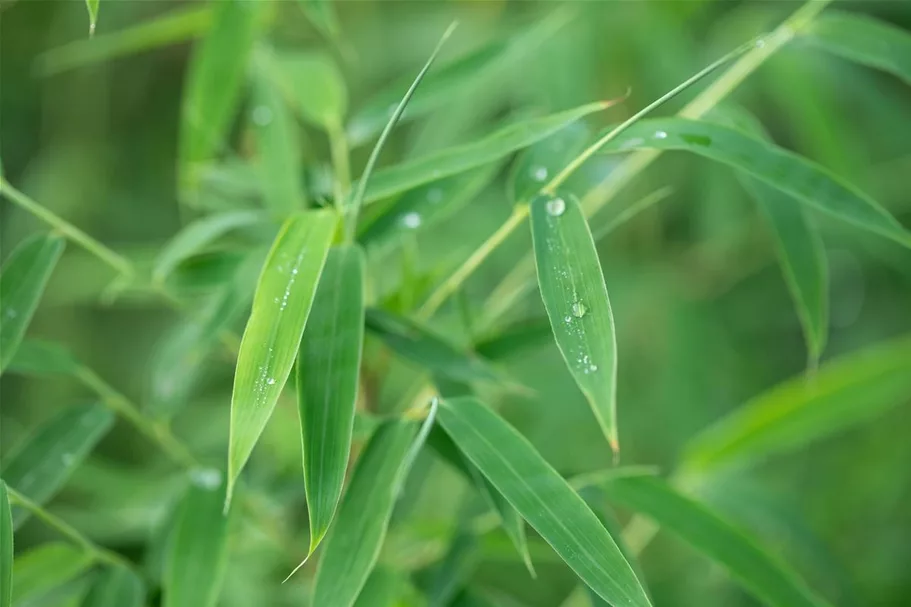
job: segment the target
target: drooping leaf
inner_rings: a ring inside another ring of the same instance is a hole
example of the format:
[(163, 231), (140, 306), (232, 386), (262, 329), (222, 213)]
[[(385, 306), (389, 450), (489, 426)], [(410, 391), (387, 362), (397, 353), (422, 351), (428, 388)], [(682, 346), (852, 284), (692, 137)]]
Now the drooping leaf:
[(0, 373), (4, 370), (10, 362), (23, 338), (50, 276), (65, 246), (63, 238), (57, 235), (38, 235), (24, 241), (12, 252), (0, 271), (0, 291), (4, 295), (0, 301)]
[(843, 221), (893, 240), (911, 248), (911, 234), (891, 215), (874, 201), (851, 186), (843, 183), (820, 166), (807, 159), (762, 140), (754, 138), (735, 129), (714, 123), (676, 118), (659, 118), (639, 121), (631, 126), (617, 139), (605, 146), (604, 150), (613, 152), (636, 149), (679, 150), (688, 151), (735, 168), (795, 198), (801, 202)]
[(577, 199), (571, 196), (540, 195), (531, 202), (531, 226), (540, 291), (556, 342), (573, 378), (584, 394), (606, 438), (615, 454), (619, 449), (616, 416), (617, 349), (613, 318), (606, 286), (592, 235)]
[(310, 548), (307, 554), (312, 554), (329, 527), (341, 495), (350, 452), (363, 342), (365, 265), (363, 253), (357, 246), (342, 246), (330, 250), (316, 293), (310, 319), (301, 341), (297, 365), (297, 381), (305, 489), (310, 523)]
[(703, 431), (690, 442), (685, 459), (686, 469), (694, 472), (702, 472), (725, 465), (751, 463), (776, 453), (807, 444), (817, 439), (877, 415), (889, 408), (906, 402), (911, 388), (911, 339), (905, 337), (846, 355), (822, 365), (810, 380), (801, 376), (788, 380), (759, 395)]
[(665, 482), (655, 477), (641, 476), (614, 479), (601, 485), (610, 498), (654, 520), (662, 527), (679, 536), (739, 579), (746, 589), (762, 602), (773, 607), (820, 607), (828, 604), (806, 586), (793, 571), (759, 546), (757, 542), (701, 505), (678, 492)]
[(14, 543), (11, 510), (6, 483), (0, 479), (0, 607), (10, 607), (12, 594), (12, 581)]
[[(69, 406), (38, 428), (15, 453), (7, 458), (2, 470), (2, 477), (8, 485), (37, 504), (44, 504), (53, 497), (111, 427), (114, 420), (113, 414), (101, 404)], [(12, 516), (15, 529), (19, 527), (30, 515), (24, 508), (14, 507)]]
[(340, 71), (330, 56), (318, 53), (300, 52), (274, 53), (262, 51), (261, 56), (267, 72), (277, 87), (304, 119), (316, 126), (325, 129), (340, 129), (347, 109), (347, 91)]
[(167, 279), (182, 262), (202, 251), (209, 245), (226, 234), (236, 229), (253, 225), (263, 221), (267, 218), (261, 213), (253, 211), (231, 211), (209, 215), (182, 228), (161, 250), (156, 259), (152, 272), (153, 279), (160, 283)]
[(52, 342), (34, 339), (25, 339), (20, 345), (9, 364), (7, 369), (9, 372), (40, 377), (48, 375), (75, 375), (81, 367), (78, 360), (62, 345)]
[(90, 36), (94, 36), (97, 22), (100, 0), (85, 0), (87, 9), (89, 16), (90, 25), (89, 28)]
[(634, 606), (651, 604), (634, 572), (607, 531), (583, 501), (541, 456), (527, 440), (495, 413), (473, 398), (457, 398), (444, 401), (439, 412), (440, 423), (464, 454), (554, 549), (579, 577), (603, 598), (613, 604)]
[(605, 108), (608, 103), (597, 102), (543, 117), (521, 121), (502, 128), (477, 141), (455, 147), (375, 172), (366, 188), (364, 202), (368, 203), (412, 189), (430, 182), (494, 162), (515, 151), (537, 142), (582, 117)]
[(45, 76), (104, 61), (166, 46), (184, 41), (201, 35), (209, 29), (212, 19), (212, 6), (189, 6), (171, 11), (163, 15), (121, 30), (98, 35), (89, 40), (80, 39), (49, 50), (38, 57), (36, 61), (37, 71)]
[(144, 582), (132, 571), (122, 566), (109, 566), (104, 569), (92, 585), (88, 595), (81, 607), (144, 607), (146, 598), (146, 590)]
[(187, 194), (194, 194), (199, 182), (201, 165), (210, 160), (221, 148), (236, 111), (247, 66), (247, 60), (257, 33), (259, 3), (246, 0), (224, 0), (215, 5), (211, 26), (204, 38), (197, 43), (187, 69), (180, 122), (179, 163), (179, 182), (181, 191)]
[(405, 421), (389, 421), (380, 426), (370, 440), (356, 465), (349, 485), (341, 502), (337, 517), (324, 542), (313, 590), (312, 604), (339, 607), (351, 607), (361, 592), (377, 560), (386, 532), (396, 496), (403, 463), (415, 433), (415, 424)]
[(214, 607), (218, 598), (227, 562), (228, 546), (229, 515), (221, 510), (225, 500), (226, 484), (218, 470), (197, 471), (180, 505), (175, 526), (170, 538), (163, 582), (163, 607)]
[(491, 382), (500, 381), (503, 377), (483, 360), (473, 354), (461, 351), (434, 334), (408, 319), (378, 308), (368, 308), (366, 315), (366, 326), (369, 331), (377, 335), (388, 346), (399, 355), (432, 372), (456, 381), (470, 382), (474, 381)]
[(906, 83), (911, 84), (911, 34), (892, 24), (881, 21), (867, 15), (831, 11), (824, 14), (813, 22), (804, 32), (804, 39), (830, 52), (852, 61), (889, 72), (902, 79)]
[(55, 542), (40, 545), (17, 557), (13, 564), (12, 604), (17, 605), (38, 598), (71, 580), (85, 571), (91, 566), (93, 559), (89, 553), (70, 544)]
[(245, 329), (239, 352), (232, 397), (228, 463), (227, 499), (230, 500), (234, 484), (268, 420), (287, 379), (295, 359), (320, 276), (335, 230), (337, 218), (331, 211), (309, 211), (291, 216), (284, 223), (272, 246), (256, 287), (252, 312)]
[(256, 132), (257, 158), (266, 205), (276, 216), (283, 217), (292, 212), (302, 210), (306, 205), (306, 198), (301, 178), (302, 168), (302, 159), (297, 127), (286, 103), (273, 82), (262, 76), (254, 80), (253, 106), (251, 112), (251, 118)]
[(806, 339), (811, 362), (818, 360), (826, 344), (828, 331), (828, 273), (824, 247), (818, 232), (811, 224), (805, 210), (797, 200), (762, 182), (748, 177), (743, 177), (742, 182), (756, 202), (772, 228), (783, 274), (796, 306)]

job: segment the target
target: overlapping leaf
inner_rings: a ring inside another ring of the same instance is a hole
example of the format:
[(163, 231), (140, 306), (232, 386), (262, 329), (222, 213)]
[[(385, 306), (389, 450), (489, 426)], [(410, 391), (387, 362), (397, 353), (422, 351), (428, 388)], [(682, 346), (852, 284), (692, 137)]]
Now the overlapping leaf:
[(19, 556), (14, 562), (13, 571), (12, 604), (17, 605), (44, 596), (87, 570), (93, 562), (92, 556), (86, 551), (65, 543), (55, 542), (40, 545)]

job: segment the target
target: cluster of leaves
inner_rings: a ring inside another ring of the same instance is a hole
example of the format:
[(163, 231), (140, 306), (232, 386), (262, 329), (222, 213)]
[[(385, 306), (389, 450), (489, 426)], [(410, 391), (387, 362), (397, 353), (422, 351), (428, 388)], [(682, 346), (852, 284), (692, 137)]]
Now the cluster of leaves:
[[(514, 604), (464, 583), (479, 537), (500, 529), (532, 577), (538, 556), (526, 532), (526, 522), (588, 589), (591, 603), (643, 607), (654, 604), (636, 558), (657, 528), (667, 529), (726, 570), (761, 603), (779, 607), (828, 605), (827, 600), (752, 534), (714, 509), (699, 491), (724, 472), (806, 444), (902, 403), (911, 389), (911, 339), (900, 337), (820, 364), (828, 334), (827, 261), (816, 221), (825, 216), (903, 247), (911, 247), (911, 233), (875, 200), (816, 162), (775, 144), (747, 111), (719, 103), (771, 55), (796, 38), (911, 82), (911, 35), (862, 16), (822, 13), (825, 2), (810, 2), (769, 34), (740, 46), (628, 119), (592, 138), (582, 121), (614, 103), (596, 102), (542, 116), (523, 116), (478, 138), (373, 170), (393, 128), (444, 107), (457, 93), (495, 76), (560, 28), (562, 14), (434, 69), (439, 45), (411, 85), (397, 82), (349, 116), (346, 83), (331, 55), (274, 48), (268, 42), (275, 4), (228, 0), (177, 11), (123, 32), (105, 33), (44, 56), (40, 69), (58, 72), (198, 35), (187, 71), (180, 120), (178, 183), (180, 205), (192, 219), (146, 266), (111, 250), (1, 179), (3, 195), (53, 228), (20, 243), (4, 263), (0, 277), (0, 371), (17, 375), (70, 377), (97, 395), (96, 402), (69, 406), (31, 432), (3, 462), (0, 489), (0, 605), (142, 606), (157, 595), (166, 607), (212, 607), (219, 601), (235, 537), (266, 536), (284, 565), (296, 557), (305, 568), (289, 585), (317, 607)], [(502, 355), (553, 339), (615, 461), (621, 452), (617, 411), (618, 353), (614, 316), (596, 242), (668, 195), (665, 189), (650, 193), (592, 230), (593, 217), (634, 177), (666, 150), (685, 151), (733, 169), (768, 225), (806, 340), (811, 378), (795, 377), (757, 396), (692, 439), (673, 473), (664, 478), (648, 467), (605, 465), (567, 479), (494, 407), (501, 395), (530, 390), (494, 363)], [(118, 273), (103, 297), (112, 302), (131, 296), (158, 298), (187, 316), (152, 361), (149, 401), (139, 408), (59, 344), (26, 338), (26, 330), (68, 241), (91, 252)], [(140, 566), (45, 508), (119, 419), (133, 425), (181, 471), (155, 488), (176, 497)], [(381, 552), (396, 549), (388, 530), (423, 454), (442, 460), (466, 485), (472, 512), (458, 514), (433, 565), (381, 565)], [(518, 155), (507, 177), (514, 205), (507, 222), (469, 256), (429, 276), (414, 276), (415, 235), (457, 213), (494, 179), (511, 156)], [(295, 474), (307, 507), (309, 547), (290, 542), (272, 518), (278, 500), (263, 469), (244, 472), (282, 397), (295, 394), (302, 474)], [(194, 452), (173, 430), (172, 419), (188, 411), (213, 355), (236, 357), (225, 468)], [(451, 296), (458, 304), (466, 279), (528, 219), (532, 250), (490, 296), (468, 341), (433, 327)], [(299, 123), (325, 133), (332, 171), (303, 166)], [(32, 516), (49, 526), (60, 538), (14, 553), (13, 533)], [(345, 55), (338, 24), (327, 3), (301, 2), (312, 22)], [(709, 76), (715, 80), (675, 117), (645, 116)], [(580, 168), (606, 154), (622, 154), (622, 160), (586, 187)], [(545, 314), (530, 322), (511, 314), (536, 286)], [(367, 274), (394, 256), (404, 261), (394, 284), (380, 284)], [(378, 138), (358, 181), (351, 180), (350, 150)], [(248, 242), (241, 254), (207, 255), (231, 237)], [(637, 513), (622, 534), (607, 503)], [(277, 580), (265, 577), (250, 604), (264, 604)], [(398, 405), (381, 412), (375, 402), (379, 391), (393, 391)], [(242, 132), (242, 153), (229, 146), (239, 121)], [(94, 31), (98, 1), (88, 3)]]

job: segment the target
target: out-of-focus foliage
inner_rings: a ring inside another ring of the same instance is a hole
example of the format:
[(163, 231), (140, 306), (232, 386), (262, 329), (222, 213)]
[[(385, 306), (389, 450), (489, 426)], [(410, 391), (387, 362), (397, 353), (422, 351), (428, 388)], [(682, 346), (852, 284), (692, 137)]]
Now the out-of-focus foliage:
[[(0, 606), (576, 607), (585, 605), (902, 606), (911, 603), (911, 475), (911, 341), (911, 106), (908, 102), (911, 6), (901, 2), (646, 2), (359, 2), (242, 0), (37, 2), (0, 0), (0, 477)], [(625, 120), (721, 57), (718, 67), (629, 126)], [(396, 109), (411, 84), (417, 86), (396, 123)], [(363, 175), (373, 148), (377, 164), (368, 179)], [(444, 30), (459, 24), (433, 57)]]

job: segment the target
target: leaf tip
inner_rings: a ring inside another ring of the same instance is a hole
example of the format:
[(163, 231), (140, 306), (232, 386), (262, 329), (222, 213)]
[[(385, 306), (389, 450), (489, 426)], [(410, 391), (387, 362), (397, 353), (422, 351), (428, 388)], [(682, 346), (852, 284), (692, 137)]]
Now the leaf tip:
[(624, 94), (618, 97), (612, 99), (602, 100), (599, 102), (602, 110), (607, 109), (615, 105), (625, 102), (630, 96), (632, 92), (632, 87), (628, 86)]
[(285, 583), (306, 564), (312, 554), (312, 550), (294, 569), (282, 582), (283, 585)]

